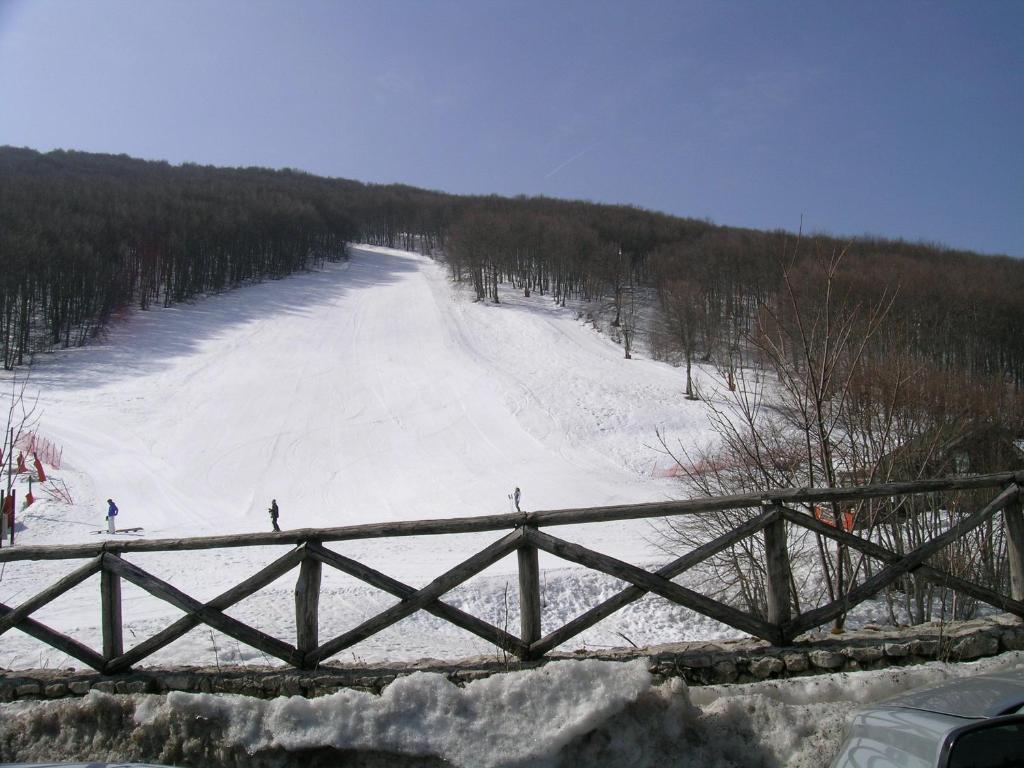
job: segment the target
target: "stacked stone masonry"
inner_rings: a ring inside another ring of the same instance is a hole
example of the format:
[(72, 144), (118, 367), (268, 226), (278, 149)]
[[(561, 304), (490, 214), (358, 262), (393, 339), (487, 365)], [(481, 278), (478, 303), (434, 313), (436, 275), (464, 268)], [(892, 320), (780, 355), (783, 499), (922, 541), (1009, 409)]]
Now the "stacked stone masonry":
[(534, 662), (519, 662), (513, 658), (483, 657), (448, 663), (430, 659), (408, 664), (325, 666), (313, 671), (264, 667), (144, 668), (113, 676), (73, 670), (36, 670), (16, 671), (0, 669), (0, 702), (28, 699), (52, 699), (81, 696), (93, 690), (114, 694), (165, 693), (172, 691), (237, 694), (262, 698), (282, 696), (317, 697), (345, 688), (378, 694), (396, 678), (419, 670), (441, 673), (457, 686), (498, 673), (531, 668), (566, 658), (598, 658), (617, 662), (646, 657), (656, 682), (681, 677), (690, 685), (725, 684), (846, 671), (878, 669), (937, 661), (968, 661), (1009, 651), (1024, 651), (1024, 622), (1008, 613), (971, 621), (895, 629), (867, 628), (838, 635), (805, 635), (792, 645), (780, 648), (755, 640), (709, 643), (690, 643), (648, 648), (555, 654)]

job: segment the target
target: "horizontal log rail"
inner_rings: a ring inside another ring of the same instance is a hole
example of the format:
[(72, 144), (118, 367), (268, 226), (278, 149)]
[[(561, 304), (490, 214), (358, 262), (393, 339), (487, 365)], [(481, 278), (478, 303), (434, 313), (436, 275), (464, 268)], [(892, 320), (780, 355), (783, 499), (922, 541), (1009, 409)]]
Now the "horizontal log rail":
[[(123, 672), (202, 624), (295, 667), (311, 669), (422, 609), (522, 659), (538, 658), (648, 593), (780, 646), (801, 634), (836, 618), (910, 573), (1024, 618), (1024, 515), (1020, 506), (1024, 471), (971, 477), (891, 483), (849, 488), (794, 489), (674, 502), (393, 523), (200, 538), (113, 542), (84, 545), (10, 547), (0, 551), (0, 562), (24, 560), (87, 559), (84, 564), (14, 608), (0, 603), (0, 636), (15, 628), (99, 671), (109, 674)], [(896, 553), (868, 539), (819, 520), (795, 506), (859, 501), (978, 489), (999, 489), (993, 500), (909, 552)], [(543, 527), (689, 515), (737, 509), (761, 510), (747, 521), (652, 572), (539, 530)], [(507, 534), (418, 589), (327, 548), (325, 542), (400, 536), (445, 535), (507, 530)], [(248, 578), (204, 604), (124, 558), (125, 554), (271, 545), (293, 548)], [(792, 617), (787, 525), (835, 540), (884, 565), (834, 601)], [(767, 616), (757, 616), (675, 583), (673, 579), (748, 538), (763, 535), (768, 599)], [(625, 589), (543, 636), (541, 628), (542, 606), (537, 553), (541, 551), (626, 582)], [(1004, 514), (1012, 594), (1005, 595), (932, 567), (927, 560), (998, 513)], [(519, 637), (441, 600), (445, 594), (513, 552), (518, 556), (521, 617)], [(335, 569), (399, 599), (397, 603), (325, 642), (318, 637), (322, 566)], [(96, 574), (100, 574), (102, 653), (31, 618), (32, 614)], [(295, 590), (296, 645), (289, 644), (227, 615), (225, 611), (294, 569), (299, 569)], [(126, 651), (123, 646), (120, 581), (124, 579), (184, 612), (184, 616)]]
[(45, 546), (23, 546), (0, 549), (0, 561), (65, 559), (94, 557), (104, 553), (204, 550), (233, 547), (293, 544), (297, 546), (307, 541), (331, 542), (412, 536), (446, 535), (507, 530), (524, 525), (538, 527), (669, 517), (762, 506), (766, 503), (790, 504), (832, 503), (938, 492), (1002, 487), (1010, 483), (1024, 484), (1024, 472), (1007, 472), (970, 477), (913, 481), (844, 488), (774, 489), (766, 492), (641, 504), (503, 514), (458, 518), (380, 523), (317, 529), (297, 529), (280, 532), (237, 534), (181, 539), (140, 539), (97, 543)]

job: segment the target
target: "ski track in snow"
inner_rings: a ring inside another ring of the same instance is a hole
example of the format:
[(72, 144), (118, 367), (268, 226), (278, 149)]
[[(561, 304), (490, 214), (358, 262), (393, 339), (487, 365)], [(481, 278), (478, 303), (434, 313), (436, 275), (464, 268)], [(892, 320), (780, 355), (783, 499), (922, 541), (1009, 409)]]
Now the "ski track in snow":
[[(521, 486), (523, 509), (554, 509), (656, 501), (679, 495), (679, 486), (651, 474), (664, 459), (653, 448), (656, 426), (692, 444), (710, 439), (703, 406), (682, 399), (683, 373), (668, 365), (644, 359), (624, 360), (621, 348), (548, 298), (506, 291), (499, 306), (471, 302), (447, 278), (444, 266), (416, 254), (363, 245), (348, 262), (163, 309), (132, 312), (97, 345), (39, 357), (29, 387), (40, 392), (40, 434), (64, 448), (62, 477), (76, 500), (71, 508), (43, 499), (20, 516), (19, 544), (98, 541), (108, 495), (120, 505), (119, 527), (142, 526), (150, 539), (269, 530), (268, 505), (276, 497), (284, 529), (509, 512), (508, 493)], [(418, 588), (503, 535), (497, 533), (342, 542), (331, 547)], [(662, 642), (737, 636), (737, 632), (649, 595), (585, 633), (562, 649)], [(126, 557), (199, 600), (208, 600), (284, 553), (285, 546), (180, 553), (146, 553)], [(483, 641), (422, 611), (342, 654), (347, 661), (447, 657), (497, 653)], [(621, 582), (542, 554), (544, 630), (552, 629), (622, 588)], [(516, 558), (508, 557), (444, 598), (497, 626), (518, 626)], [(321, 599), (321, 638), (333, 637), (396, 602), (394, 598), (326, 568)], [(552, 533), (641, 566), (664, 559), (650, 543), (654, 531), (645, 521), (551, 528)], [(96, 648), (101, 647), (97, 575), (34, 614), (35, 618)], [(293, 572), (226, 612), (271, 634), (294, 643)], [(261, 654), (200, 626), (146, 663), (267, 662)], [(178, 611), (127, 583), (123, 585), (125, 641), (129, 647), (179, 618)], [(9, 562), (0, 576), (0, 602), (15, 606), (81, 562)], [(76, 662), (14, 630), (0, 640), (0, 667), (79, 666)]]

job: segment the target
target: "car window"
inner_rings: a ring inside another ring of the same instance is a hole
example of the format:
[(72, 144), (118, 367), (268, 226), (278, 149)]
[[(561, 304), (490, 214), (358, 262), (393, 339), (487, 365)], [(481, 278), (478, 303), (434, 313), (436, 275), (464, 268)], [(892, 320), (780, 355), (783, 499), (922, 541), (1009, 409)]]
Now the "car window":
[(1024, 768), (1024, 721), (970, 730), (960, 735), (952, 746), (947, 764), (948, 768)]

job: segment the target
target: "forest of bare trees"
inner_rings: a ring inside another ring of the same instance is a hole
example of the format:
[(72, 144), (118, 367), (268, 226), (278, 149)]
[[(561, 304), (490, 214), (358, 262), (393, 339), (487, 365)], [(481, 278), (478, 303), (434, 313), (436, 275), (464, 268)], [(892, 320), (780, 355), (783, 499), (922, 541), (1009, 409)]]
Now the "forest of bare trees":
[[(471, 284), (479, 300), (498, 301), (500, 284), (559, 301), (603, 299), (611, 305), (613, 327), (620, 327), (625, 298), (638, 286), (654, 290), (660, 321), (638, 330), (657, 355), (682, 362), (697, 359), (730, 368), (744, 335), (750, 333), (760, 308), (772, 304), (783, 289), (780, 265), (788, 234), (744, 230), (627, 207), (550, 199), (455, 196), (402, 186), (379, 186), (291, 171), (177, 166), (117, 156), (0, 148), (0, 350), (5, 368), (25, 363), (32, 352), (83, 343), (121, 306), (174, 303), (251, 280), (278, 277), (327, 259), (343, 258), (345, 242), (358, 241), (445, 255), (453, 279)], [(871, 303), (883, 286), (894, 295), (893, 306), (867, 354), (873, 358), (898, 356), (945, 371), (956, 371), (976, 382), (1002, 381), (1016, 389), (1024, 388), (1024, 337), (1016, 331), (1024, 306), (1024, 265), (1019, 260), (950, 251), (939, 247), (865, 238), (844, 242), (816, 236), (791, 270), (798, 282), (813, 273), (810, 252), (846, 252), (834, 283), (851, 302)]]
[(181, 167), (109, 156), (55, 152), (47, 155), (9, 148), (0, 151), (0, 351), (5, 369), (28, 363), (32, 353), (85, 343), (120, 307), (168, 305), (205, 293), (224, 290), (249, 280), (276, 277), (344, 256), (346, 244), (357, 232), (347, 206), (332, 184), (298, 173)]
[[(708, 446), (687, 445), (661, 434), (661, 448), (672, 457), (691, 491), (713, 496), (799, 487), (829, 488), (1024, 468), (1024, 399), (1013, 378), (957, 366), (906, 339), (898, 290), (880, 282), (869, 292), (848, 279), (847, 250), (803, 252), (801, 238), (793, 238), (779, 260), (779, 290), (759, 304), (740, 340), (744, 363), (722, 374), (722, 384), (703, 394), (718, 441)], [(911, 551), (972, 513), (983, 499), (964, 493), (902, 499), (880, 499), (805, 511), (900, 553)], [(792, 585), (794, 599), (837, 601), (871, 576), (880, 563), (861, 554), (854, 556), (845, 544), (802, 532), (788, 544), (797, 572), (819, 574), (822, 593)], [(1008, 579), (1005, 530), (1000, 522), (970, 531), (931, 560), (945, 572), (1006, 592)], [(753, 538), (726, 550), (709, 563), (707, 577), (718, 589), (757, 614), (767, 611), (767, 576), (762, 541)], [(887, 591), (892, 620), (928, 621), (936, 611), (961, 619), (972, 615), (976, 604), (911, 573)], [(749, 508), (673, 523), (663, 531), (667, 548), (698, 547), (762, 511)], [(835, 629), (841, 630), (846, 616), (840, 614)]]

